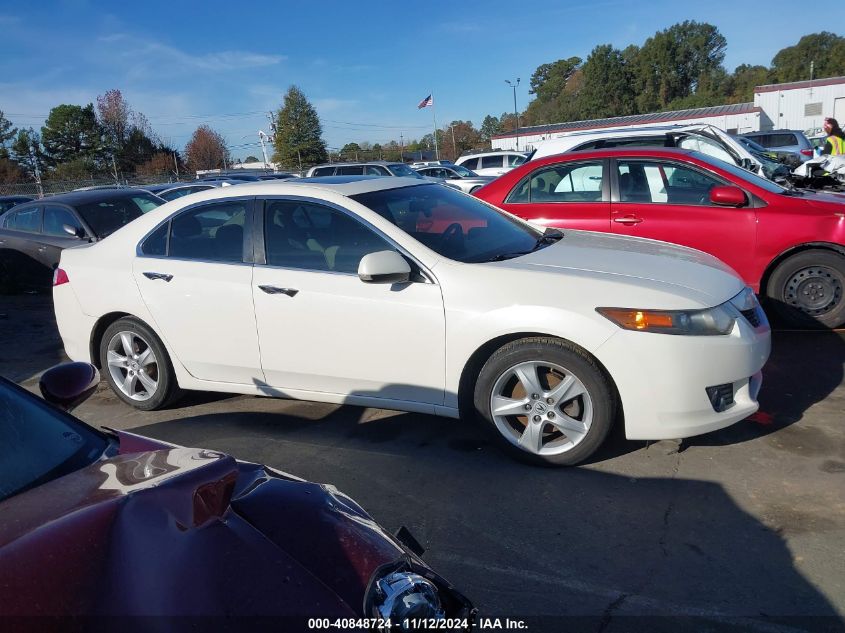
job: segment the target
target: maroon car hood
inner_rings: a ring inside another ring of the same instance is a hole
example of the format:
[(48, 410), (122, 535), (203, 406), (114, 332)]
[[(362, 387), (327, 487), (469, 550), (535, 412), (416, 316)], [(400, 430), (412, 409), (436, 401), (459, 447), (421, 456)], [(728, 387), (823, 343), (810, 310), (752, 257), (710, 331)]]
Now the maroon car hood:
[(347, 616), (360, 614), (368, 578), (377, 567), (406, 554), (399, 545), (381, 530), (359, 506), (331, 488), (299, 480), (254, 464), (243, 463), (218, 452), (174, 447), (121, 432), (121, 452), (5, 501), (0, 526), (0, 615), (296, 615)]

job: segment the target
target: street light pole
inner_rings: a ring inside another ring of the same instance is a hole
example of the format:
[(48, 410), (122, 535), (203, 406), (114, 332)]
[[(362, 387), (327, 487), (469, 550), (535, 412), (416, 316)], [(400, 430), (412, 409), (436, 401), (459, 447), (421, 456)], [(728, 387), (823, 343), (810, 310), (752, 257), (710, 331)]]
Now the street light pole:
[(509, 80), (504, 80), (508, 85), (512, 87), (513, 91), (514, 107), (515, 120), (516, 124), (515, 130), (516, 140), (516, 150), (519, 151), (519, 137), (518, 133), (519, 127), (519, 122), (517, 106), (516, 95), (516, 89), (520, 82), (520, 78), (516, 78), (515, 84)]

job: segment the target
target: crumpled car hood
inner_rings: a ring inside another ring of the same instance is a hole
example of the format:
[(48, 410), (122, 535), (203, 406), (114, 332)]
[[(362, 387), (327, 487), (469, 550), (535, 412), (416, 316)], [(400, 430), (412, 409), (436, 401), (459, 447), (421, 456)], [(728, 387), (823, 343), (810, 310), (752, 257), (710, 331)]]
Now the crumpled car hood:
[(554, 244), (523, 256), (491, 264), (499, 267), (529, 271), (577, 271), (652, 281), (673, 286), (702, 301), (715, 305), (730, 299), (742, 290), (744, 283), (730, 267), (711, 255), (694, 249), (654, 240), (567, 229), (563, 238)]
[(7, 500), (0, 526), (0, 615), (317, 615), (324, 617), (359, 616), (367, 583), (374, 569), (408, 553), (352, 501), (331, 488), (301, 480), (212, 451), (173, 447), (121, 432), (121, 451), (82, 469)]

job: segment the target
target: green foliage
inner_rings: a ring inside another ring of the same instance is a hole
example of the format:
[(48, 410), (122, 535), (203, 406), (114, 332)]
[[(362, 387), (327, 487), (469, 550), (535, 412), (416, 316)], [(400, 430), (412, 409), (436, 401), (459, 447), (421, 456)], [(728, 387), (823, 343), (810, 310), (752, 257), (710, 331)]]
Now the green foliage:
[(362, 149), (357, 143), (351, 142), (353, 143), (348, 143), (341, 148), (340, 153), (342, 160), (356, 160), (362, 158)]
[(480, 133), (481, 139), (485, 142), (489, 142), (490, 138), (496, 134), (500, 133), (501, 127), (499, 119), (496, 117), (491, 115), (487, 115), (482, 122)]
[(775, 56), (772, 61), (772, 72), (774, 80), (778, 83), (805, 80), (810, 79), (810, 63), (814, 61), (814, 76), (818, 78), (845, 75), (845, 38), (830, 32), (822, 32), (803, 36), (796, 45), (782, 49)]
[(41, 138), (47, 164), (54, 167), (63, 163), (78, 161), (93, 168), (102, 155), (102, 131), (95, 115), (93, 103), (83, 107), (75, 105), (63, 104), (53, 108), (41, 130)]
[(16, 161), (30, 178), (34, 179), (43, 171), (44, 163), (44, 157), (39, 135), (31, 128), (19, 130), (11, 146), (13, 156)]
[(322, 128), (316, 111), (299, 88), (292, 85), (284, 96), (283, 107), (277, 112), (273, 160), (287, 167), (295, 167), (319, 164), (327, 160), (326, 145), (322, 138)]
[(632, 114), (636, 112), (635, 97), (631, 83), (631, 71), (622, 52), (609, 45), (600, 45), (593, 50), (583, 66), (583, 85), (578, 96), (579, 118), (602, 118)]
[(0, 109), (0, 158), (8, 158), (8, 151), (6, 147), (7, 142), (14, 138), (18, 130), (14, 128), (11, 122), (5, 117), (4, 112)]

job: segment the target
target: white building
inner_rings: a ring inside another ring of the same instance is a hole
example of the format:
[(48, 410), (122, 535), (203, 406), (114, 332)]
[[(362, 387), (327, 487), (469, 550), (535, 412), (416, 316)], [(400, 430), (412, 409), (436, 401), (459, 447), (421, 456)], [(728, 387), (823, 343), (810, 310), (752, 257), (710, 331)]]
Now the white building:
[(600, 119), (578, 121), (520, 128), (517, 132), (494, 136), (491, 140), (493, 148), (505, 150), (531, 150), (537, 141), (558, 137), (570, 132), (619, 127), (675, 124), (680, 125), (699, 123), (711, 124), (733, 134), (774, 129), (788, 129), (804, 131), (809, 136), (820, 135), (823, 118), (830, 115), (845, 123), (845, 76), (811, 81), (759, 86), (754, 89), (754, 103), (746, 103)]

